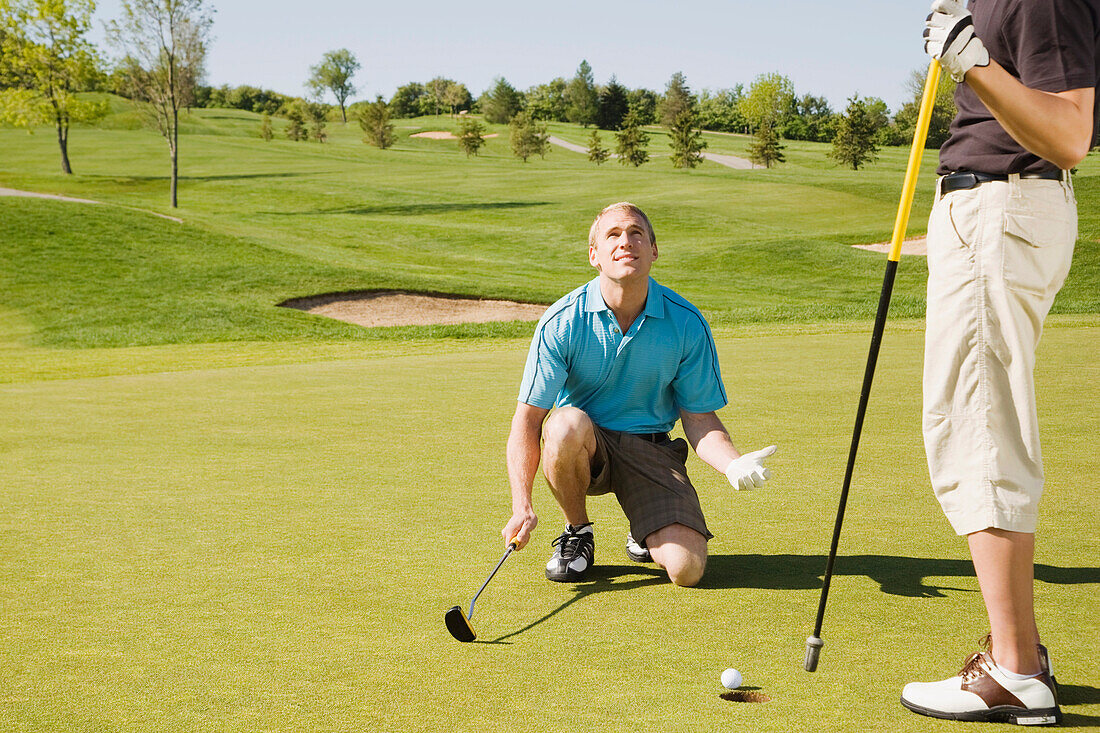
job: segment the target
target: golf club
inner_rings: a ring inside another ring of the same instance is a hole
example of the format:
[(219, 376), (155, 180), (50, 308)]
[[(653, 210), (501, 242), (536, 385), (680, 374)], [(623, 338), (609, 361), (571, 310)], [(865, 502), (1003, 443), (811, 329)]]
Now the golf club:
[(468, 613), (464, 612), (461, 607), (456, 605), (447, 611), (445, 615), (445, 622), (448, 630), (454, 638), (462, 642), (469, 642), (476, 639), (476, 634), (470, 621), (473, 616), (475, 603), (477, 599), (508, 557), (517, 547), (516, 538), (513, 537), (501, 559), (474, 596), (470, 603)]
[(822, 646), (821, 631), (841, 530), (863, 423), (871, 389), (873, 377), (890, 302), (893, 284), (904, 238), (939, 80), (940, 68), (938, 61), (933, 60), (929, 66), (900, 200), (866, 366), (850, 449), (825, 572), (813, 634), (807, 638), (804, 662), (804, 669), (810, 673), (816, 670)]

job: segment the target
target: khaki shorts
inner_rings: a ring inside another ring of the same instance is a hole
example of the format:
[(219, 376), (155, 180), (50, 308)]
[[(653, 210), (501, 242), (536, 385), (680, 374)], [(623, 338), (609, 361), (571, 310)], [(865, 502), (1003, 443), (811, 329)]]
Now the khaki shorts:
[(992, 528), (1029, 533), (1035, 532), (1043, 476), (1033, 374), (1036, 350), (1045, 318), (1069, 270), (1077, 232), (1076, 204), (1070, 182), (1010, 177), (1008, 181), (987, 182), (972, 189), (949, 192), (935, 202), (928, 228), (928, 291), (924, 377), (923, 433), (932, 485), (946, 515), (958, 535)]
[(592, 466), (593, 477), (587, 492), (590, 496), (614, 493), (630, 524), (631, 535), (640, 543), (650, 534), (668, 525), (679, 523), (697, 531), (708, 540), (713, 537), (707, 528), (696, 491), (687, 477), (686, 464), (688, 445), (685, 440), (679, 439), (655, 443), (628, 433), (605, 429), (595, 425), (596, 451)]

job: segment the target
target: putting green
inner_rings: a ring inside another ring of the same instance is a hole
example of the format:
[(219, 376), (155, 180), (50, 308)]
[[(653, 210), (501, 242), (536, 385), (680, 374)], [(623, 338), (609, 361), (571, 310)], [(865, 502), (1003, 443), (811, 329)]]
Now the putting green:
[[(674, 589), (653, 567), (630, 564), (621, 548), (627, 526), (612, 498), (594, 501), (598, 563), (591, 583), (558, 585), (545, 582), (541, 569), (563, 520), (543, 484), (535, 490), (541, 524), (530, 547), (510, 558), (479, 600), (473, 622), (481, 643), (459, 644), (444, 630), (443, 612), (469, 599), (503, 551), (499, 531), (509, 511), (502, 450), (527, 343), (520, 341), (182, 346), (58, 352), (6, 347), (17, 372), (0, 390), (5, 477), (0, 512), (0, 634), (0, 719), (12, 730), (273, 730), (484, 731), (621, 730), (959, 730), (958, 725), (914, 716), (897, 703), (904, 682), (952, 674), (987, 627), (963, 542), (951, 533), (927, 486), (919, 429), (920, 328), (914, 323), (890, 323), (878, 369), (823, 635), (826, 641), (818, 673), (801, 671), (804, 638), (811, 630), (869, 336), (862, 327), (717, 332), (731, 405), (721, 413), (740, 447), (780, 446), (768, 488), (737, 494), (693, 456), (690, 466), (713, 532), (709, 569), (700, 589)], [(1100, 726), (1100, 666), (1093, 649), (1100, 603), (1095, 507), (1100, 499), (1098, 324), (1090, 318), (1051, 326), (1041, 346), (1039, 382), (1048, 489), (1042, 509), (1036, 588), (1040, 624), (1055, 661), (1069, 725)], [(717, 675), (733, 665), (770, 703), (725, 702)]]

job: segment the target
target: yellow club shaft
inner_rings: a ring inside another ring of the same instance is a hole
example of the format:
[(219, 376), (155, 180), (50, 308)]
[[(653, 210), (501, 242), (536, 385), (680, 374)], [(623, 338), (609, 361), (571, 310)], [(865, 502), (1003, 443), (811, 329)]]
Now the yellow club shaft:
[(918, 117), (897, 214), (888, 259), (896, 262), (900, 260), (902, 243), (904, 240), (918, 176), (937, 90), (941, 68), (937, 60), (932, 60), (929, 66)]

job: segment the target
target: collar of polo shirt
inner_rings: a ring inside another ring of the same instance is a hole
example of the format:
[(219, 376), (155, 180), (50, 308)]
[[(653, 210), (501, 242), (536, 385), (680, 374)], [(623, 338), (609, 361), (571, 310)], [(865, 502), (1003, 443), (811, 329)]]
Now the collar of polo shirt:
[[(658, 292), (658, 284), (651, 276), (648, 280), (648, 291), (646, 303), (643, 313), (645, 317), (661, 318), (665, 317), (665, 307), (664, 300)], [(585, 301), (585, 312), (593, 312), (610, 311), (602, 296), (598, 276), (588, 283)]]

